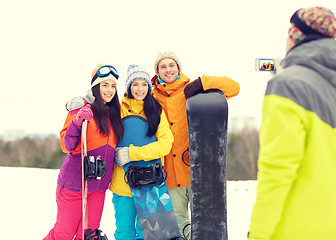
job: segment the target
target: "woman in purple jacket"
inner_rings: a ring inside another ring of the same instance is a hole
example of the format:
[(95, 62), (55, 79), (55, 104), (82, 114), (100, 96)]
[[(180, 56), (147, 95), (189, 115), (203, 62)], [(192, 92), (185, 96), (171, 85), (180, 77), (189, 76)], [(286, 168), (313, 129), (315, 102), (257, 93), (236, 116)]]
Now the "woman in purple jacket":
[(117, 80), (119, 76), (115, 68), (109, 65), (98, 65), (92, 73), (91, 87), (94, 99), (92, 105), (85, 103), (83, 107), (68, 113), (64, 126), (60, 134), (62, 150), (68, 154), (60, 170), (57, 182), (56, 198), (57, 206), (57, 218), (54, 227), (44, 239), (68, 240), (71, 239), (83, 239), (82, 232), (82, 185), (81, 180), (82, 176), (81, 143), (81, 132), (83, 120), (88, 120), (87, 131), (87, 155), (96, 157), (100, 156), (102, 160), (106, 162), (106, 175), (99, 180), (92, 180), (88, 181), (88, 194), (87, 198), (88, 220), (88, 229), (98, 229), (100, 224), (104, 204), (105, 194), (111, 179), (113, 168), (113, 163), (115, 148), (123, 135), (124, 129), (120, 114), (120, 106), (116, 88)]

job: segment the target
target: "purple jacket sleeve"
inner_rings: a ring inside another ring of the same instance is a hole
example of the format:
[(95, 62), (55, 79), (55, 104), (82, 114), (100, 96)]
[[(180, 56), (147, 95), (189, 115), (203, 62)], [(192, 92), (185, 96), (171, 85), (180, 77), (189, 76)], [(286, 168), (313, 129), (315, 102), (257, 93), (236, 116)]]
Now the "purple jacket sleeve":
[(82, 126), (78, 126), (72, 122), (71, 122), (67, 130), (66, 131), (64, 138), (64, 144), (66, 149), (71, 152), (72, 151), (74, 151), (78, 145), (80, 140)]

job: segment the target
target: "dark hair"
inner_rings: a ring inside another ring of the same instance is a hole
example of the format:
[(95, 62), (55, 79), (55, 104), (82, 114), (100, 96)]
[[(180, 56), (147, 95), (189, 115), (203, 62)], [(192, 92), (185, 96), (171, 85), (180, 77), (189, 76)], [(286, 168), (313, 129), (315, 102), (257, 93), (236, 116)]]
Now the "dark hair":
[(92, 109), (94, 117), (99, 129), (99, 132), (104, 136), (108, 136), (110, 132), (108, 123), (107, 119), (109, 119), (113, 129), (117, 142), (117, 144), (121, 142), (124, 132), (124, 126), (121, 117), (120, 111), (120, 107), (118, 95), (116, 90), (114, 97), (111, 101), (104, 104), (102, 99), (100, 95), (100, 83), (92, 88), (93, 95), (95, 99), (92, 105)]
[[(162, 111), (162, 107), (158, 101), (153, 97), (150, 91), (149, 90), (144, 100), (144, 112), (148, 122), (148, 127), (147, 136), (150, 137), (156, 134), (158, 126), (160, 122), (160, 118)], [(134, 98), (131, 92), (130, 87), (127, 92), (127, 97), (130, 98)]]

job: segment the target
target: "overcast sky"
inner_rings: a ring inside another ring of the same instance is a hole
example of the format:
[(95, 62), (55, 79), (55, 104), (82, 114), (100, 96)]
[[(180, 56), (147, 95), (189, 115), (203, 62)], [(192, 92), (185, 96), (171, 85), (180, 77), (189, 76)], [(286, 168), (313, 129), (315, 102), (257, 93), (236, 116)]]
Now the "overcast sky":
[(255, 57), (284, 57), (289, 20), (294, 11), (301, 7), (324, 6), (336, 12), (336, 4), (334, 0), (308, 0), (276, 1), (257, 1), (243, 0), (229, 1), (209, 0), (205, 1), (189, 0), (126, 0), (110, 1), (60, 0), (56, 1), (44, 0), (17, 0), (5, 1), (1, 0), (0, 17), (1, 26), (0, 55), (1, 84), (0, 103), (1, 114), (0, 127), (0, 135), (7, 130), (22, 129), (27, 133), (58, 134), (62, 127), (66, 116), (65, 103), (73, 97), (82, 95), (90, 88), (91, 72), (98, 63), (110, 64), (116, 67), (120, 75), (118, 86), (119, 95), (123, 94), (126, 71), (129, 64), (137, 64), (143, 66), (153, 77), (154, 73), (153, 64), (158, 51), (173, 50), (182, 61), (182, 71), (193, 80), (202, 75), (229, 76), (241, 85), (240, 94), (229, 101), (229, 116), (234, 117), (246, 116), (260, 118), (263, 96), (267, 82), (272, 76), (268, 73), (256, 72), (254, 68)]

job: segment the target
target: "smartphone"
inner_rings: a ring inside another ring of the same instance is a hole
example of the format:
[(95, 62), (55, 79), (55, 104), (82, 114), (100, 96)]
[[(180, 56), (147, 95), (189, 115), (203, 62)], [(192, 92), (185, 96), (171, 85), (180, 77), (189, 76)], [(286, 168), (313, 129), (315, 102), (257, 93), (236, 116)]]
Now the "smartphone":
[(276, 72), (274, 61), (274, 59), (270, 58), (257, 58), (255, 61), (255, 70), (258, 71), (275, 72)]

